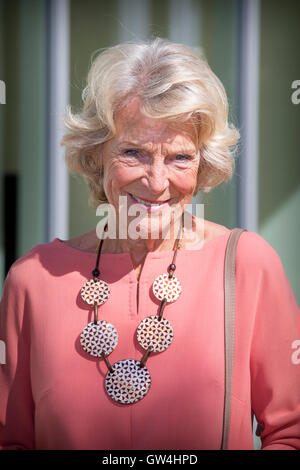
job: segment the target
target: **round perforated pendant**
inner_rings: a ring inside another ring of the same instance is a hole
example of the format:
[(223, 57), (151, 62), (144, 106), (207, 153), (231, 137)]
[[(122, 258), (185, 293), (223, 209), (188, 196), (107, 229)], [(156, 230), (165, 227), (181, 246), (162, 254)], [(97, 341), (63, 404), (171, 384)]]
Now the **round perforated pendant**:
[(165, 298), (168, 302), (172, 302), (177, 300), (181, 292), (181, 286), (179, 280), (175, 277), (169, 278), (168, 274), (164, 273), (156, 278), (153, 284), (153, 292), (157, 299), (161, 301)]
[(100, 320), (95, 325), (94, 321), (89, 323), (83, 330), (80, 336), (80, 342), (84, 350), (91, 355), (96, 357), (100, 357), (103, 353), (107, 356), (114, 350), (118, 342), (118, 334), (116, 328), (112, 324), (105, 321), (106, 320)]
[(104, 303), (108, 300), (110, 293), (110, 289), (107, 283), (100, 279), (95, 280), (91, 279), (85, 283), (81, 289), (81, 296), (84, 301), (91, 305), (95, 304), (100, 305)]
[(105, 382), (106, 391), (109, 396), (116, 401), (123, 404), (130, 404), (135, 403), (143, 398), (148, 393), (151, 383), (151, 379), (150, 374), (146, 366), (140, 367), (140, 362), (132, 359), (125, 359), (112, 364), (113, 372), (108, 371), (106, 375)]
[(137, 338), (140, 345), (146, 350), (150, 347), (152, 352), (162, 352), (169, 347), (174, 337), (173, 327), (167, 319), (163, 318), (159, 320), (157, 315), (153, 315), (145, 318), (139, 325), (137, 331)]

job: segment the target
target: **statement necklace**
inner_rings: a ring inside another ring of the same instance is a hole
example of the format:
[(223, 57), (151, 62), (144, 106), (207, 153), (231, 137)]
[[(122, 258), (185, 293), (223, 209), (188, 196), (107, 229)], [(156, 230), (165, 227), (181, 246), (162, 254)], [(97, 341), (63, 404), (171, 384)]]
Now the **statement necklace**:
[(118, 361), (111, 365), (108, 359), (109, 354), (114, 350), (118, 343), (118, 333), (114, 325), (104, 320), (98, 320), (98, 307), (107, 301), (110, 295), (110, 286), (100, 278), (99, 261), (104, 237), (98, 244), (96, 266), (92, 272), (93, 278), (85, 283), (81, 289), (81, 296), (83, 300), (94, 308), (94, 320), (84, 328), (80, 336), (80, 342), (83, 349), (90, 355), (103, 358), (108, 369), (105, 379), (105, 388), (109, 397), (121, 404), (134, 404), (143, 398), (149, 391), (151, 384), (151, 376), (145, 364), (151, 353), (162, 352), (168, 348), (173, 341), (174, 335), (172, 326), (168, 320), (162, 316), (166, 304), (177, 300), (181, 292), (181, 286), (179, 280), (174, 276), (176, 255), (180, 244), (182, 232), (182, 222), (173, 248), (174, 252), (172, 262), (168, 268), (168, 273), (163, 273), (154, 280), (152, 288), (155, 296), (161, 302), (158, 310), (158, 314), (145, 317), (140, 323), (137, 329), (137, 340), (145, 351), (145, 353), (140, 361), (132, 359), (126, 359)]

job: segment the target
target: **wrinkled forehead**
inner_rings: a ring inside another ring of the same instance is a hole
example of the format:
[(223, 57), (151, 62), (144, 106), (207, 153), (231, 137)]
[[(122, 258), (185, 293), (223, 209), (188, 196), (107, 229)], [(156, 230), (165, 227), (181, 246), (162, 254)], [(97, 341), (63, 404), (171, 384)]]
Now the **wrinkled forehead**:
[(196, 144), (198, 136), (198, 129), (195, 125), (194, 121), (191, 120), (184, 122), (166, 120), (166, 119), (151, 118), (142, 113), (141, 108), (141, 103), (139, 98), (133, 98), (128, 101), (116, 111), (114, 118), (116, 129), (116, 133), (115, 140), (119, 142), (126, 140), (126, 141), (139, 142), (142, 144), (169, 144), (177, 142), (189, 141), (193, 144)]

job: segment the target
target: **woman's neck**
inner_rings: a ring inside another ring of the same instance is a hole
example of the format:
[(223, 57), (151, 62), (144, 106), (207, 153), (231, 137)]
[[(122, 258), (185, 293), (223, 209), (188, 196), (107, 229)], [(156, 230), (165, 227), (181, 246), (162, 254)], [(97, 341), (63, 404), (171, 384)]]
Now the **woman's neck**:
[(176, 244), (177, 239), (173, 237), (169, 236), (164, 238), (152, 239), (151, 238), (145, 239), (141, 238), (135, 239), (111, 239), (107, 238), (103, 240), (102, 249), (102, 253), (111, 253), (115, 254), (124, 253), (129, 253), (131, 257), (133, 267), (136, 274), (137, 280), (139, 280), (140, 276), (146, 257), (149, 252), (162, 251), (173, 251)]

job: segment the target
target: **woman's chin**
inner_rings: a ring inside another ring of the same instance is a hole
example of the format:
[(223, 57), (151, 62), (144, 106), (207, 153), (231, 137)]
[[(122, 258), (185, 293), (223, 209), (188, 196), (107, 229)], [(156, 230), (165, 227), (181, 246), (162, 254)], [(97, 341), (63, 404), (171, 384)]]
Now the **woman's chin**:
[(129, 238), (134, 239), (140, 238), (145, 239), (157, 239), (170, 238), (176, 237), (177, 233), (177, 227), (172, 235), (172, 229), (178, 224), (179, 227), (180, 217), (181, 213), (174, 217), (171, 216), (171, 212), (168, 210), (162, 210), (164, 211), (149, 212), (142, 217), (135, 218), (129, 222), (128, 227), (128, 234)]

